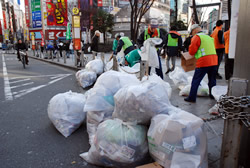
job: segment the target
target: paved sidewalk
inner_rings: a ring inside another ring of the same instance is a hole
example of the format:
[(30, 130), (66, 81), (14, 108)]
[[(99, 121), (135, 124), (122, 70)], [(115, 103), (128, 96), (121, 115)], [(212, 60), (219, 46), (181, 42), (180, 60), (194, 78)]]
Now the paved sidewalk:
[[(165, 60), (162, 59), (162, 64), (164, 76), (164, 80), (170, 83), (172, 88), (172, 92), (171, 103), (175, 106), (192, 113), (197, 116), (203, 118), (207, 118), (212, 116), (207, 111), (217, 102), (214, 100), (212, 100), (208, 97), (198, 97), (196, 103), (189, 103), (184, 101), (184, 97), (179, 96), (179, 90), (168, 76), (169, 75), (165, 75), (166, 69), (166, 65)], [(222, 140), (223, 124), (224, 123), (222, 119), (218, 119), (213, 121), (207, 122), (205, 125), (205, 129), (207, 130), (208, 150), (208, 154), (209, 168), (219, 168), (221, 144)], [(63, 58), (59, 58), (59, 63), (56, 58), (54, 60), (41, 58), (33, 57), (33, 52), (29, 50), (29, 55), (30, 57), (51, 63), (68, 68), (77, 70), (83, 67), (76, 68), (73, 55), (66, 59), (66, 63), (65, 64)], [(227, 81), (224, 80), (224, 62), (222, 62), (219, 71), (223, 78), (222, 80), (217, 80), (217, 85), (227, 85)], [(181, 61), (179, 57), (176, 62), (176, 67), (181, 67)], [(112, 53), (105, 53), (105, 63), (109, 58)], [(92, 54), (86, 54), (89, 62), (92, 58)], [(192, 72), (188, 72), (189, 75), (193, 76), (194, 71), (190, 71)], [(207, 76), (203, 79), (207, 82)], [(151, 71), (154, 72), (154, 70)]]

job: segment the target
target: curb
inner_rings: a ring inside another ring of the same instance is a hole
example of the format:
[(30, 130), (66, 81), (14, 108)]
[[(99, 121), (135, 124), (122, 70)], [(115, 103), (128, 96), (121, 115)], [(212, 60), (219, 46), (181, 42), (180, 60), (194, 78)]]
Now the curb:
[(67, 65), (60, 63), (56, 62), (41, 58), (32, 56), (29, 56), (29, 58), (35, 59), (41, 61), (52, 64), (60, 66), (66, 68), (77, 71), (82, 69), (79, 68), (74, 66)]

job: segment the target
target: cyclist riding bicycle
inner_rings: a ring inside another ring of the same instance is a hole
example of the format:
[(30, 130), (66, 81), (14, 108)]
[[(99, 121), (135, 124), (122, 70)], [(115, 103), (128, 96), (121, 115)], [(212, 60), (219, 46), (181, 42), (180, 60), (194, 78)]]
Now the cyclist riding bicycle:
[(17, 57), (19, 61), (21, 61), (20, 54), (19, 50), (26, 50), (25, 61), (28, 66), (29, 59), (28, 61), (27, 50), (28, 50), (26, 44), (25, 46), (25, 42), (24, 44), (21, 39), (17, 41), (19, 42), (16, 44), (17, 53)]

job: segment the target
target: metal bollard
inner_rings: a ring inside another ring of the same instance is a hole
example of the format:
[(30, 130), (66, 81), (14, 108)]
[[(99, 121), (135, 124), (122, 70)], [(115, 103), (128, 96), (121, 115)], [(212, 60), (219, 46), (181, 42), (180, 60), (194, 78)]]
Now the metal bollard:
[(62, 51), (62, 53), (64, 58), (64, 62), (66, 65), (66, 55), (65, 51)]
[(60, 60), (60, 56), (59, 55), (61, 54), (56, 53), (57, 62), (61, 61)]
[(145, 75), (148, 76), (148, 62), (146, 61), (141, 61), (140, 66), (140, 80), (142, 80), (142, 79)]
[(78, 51), (74, 50), (74, 56), (75, 62), (75, 66), (77, 66), (77, 52)]
[(101, 54), (101, 60), (103, 61), (103, 65), (105, 62), (105, 55), (102, 51)]
[(52, 61), (54, 61), (54, 55), (52, 49), (50, 53)]
[(118, 67), (116, 55), (113, 55), (113, 69), (114, 71), (118, 71)]

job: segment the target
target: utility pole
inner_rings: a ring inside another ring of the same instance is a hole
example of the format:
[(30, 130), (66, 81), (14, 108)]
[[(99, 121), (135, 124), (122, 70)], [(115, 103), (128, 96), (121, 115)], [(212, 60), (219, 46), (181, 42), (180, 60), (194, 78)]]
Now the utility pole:
[[(234, 65), (234, 78), (230, 80), (229, 87), (229, 95), (236, 96), (246, 95), (250, 96), (250, 83), (249, 85), (250, 77), (249, 73), (250, 71), (250, 59), (249, 55), (250, 51), (249, 44), (248, 42), (250, 38), (250, 31), (249, 12), (248, 8), (250, 5), (250, 1), (246, 0), (239, 1), (233, 1), (233, 11), (237, 4), (235, 3), (239, 3), (239, 8), (236, 12), (232, 12), (232, 26), (236, 27), (233, 24), (237, 24), (236, 38), (231, 40), (236, 40), (235, 46), (235, 52), (230, 52), (229, 54), (235, 54)], [(250, 162), (249, 158), (250, 154), (250, 143), (249, 145), (250, 137), (250, 132), (244, 125), (240, 120), (225, 120), (224, 125), (223, 137), (221, 155), (221, 168), (227, 168), (250, 167)], [(234, 51), (232, 48), (234, 47), (230, 42), (230, 50)], [(238, 17), (238, 24), (234, 19)], [(248, 107), (245, 112), (250, 113)], [(232, 33), (229, 37), (231, 38)]]

